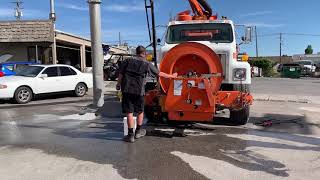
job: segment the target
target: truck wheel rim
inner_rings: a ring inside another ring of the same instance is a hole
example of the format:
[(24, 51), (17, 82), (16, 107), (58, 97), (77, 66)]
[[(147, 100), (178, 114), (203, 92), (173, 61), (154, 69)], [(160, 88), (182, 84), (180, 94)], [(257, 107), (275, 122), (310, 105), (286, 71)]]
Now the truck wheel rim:
[(20, 91), (19, 90), (18, 96), (19, 100), (23, 102), (27, 102), (29, 100), (30, 96), (30, 92), (28, 90), (24, 89)]

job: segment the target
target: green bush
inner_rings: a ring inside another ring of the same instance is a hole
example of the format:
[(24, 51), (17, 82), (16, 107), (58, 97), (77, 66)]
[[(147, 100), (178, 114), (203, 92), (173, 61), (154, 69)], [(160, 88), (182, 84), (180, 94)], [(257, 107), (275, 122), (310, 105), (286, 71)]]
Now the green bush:
[(273, 68), (273, 64), (275, 64), (271, 61), (267, 59), (263, 58), (256, 60), (250, 62), (251, 66), (255, 66), (259, 68), (262, 68), (263, 72), (263, 75), (267, 77), (272, 76), (274, 75)]

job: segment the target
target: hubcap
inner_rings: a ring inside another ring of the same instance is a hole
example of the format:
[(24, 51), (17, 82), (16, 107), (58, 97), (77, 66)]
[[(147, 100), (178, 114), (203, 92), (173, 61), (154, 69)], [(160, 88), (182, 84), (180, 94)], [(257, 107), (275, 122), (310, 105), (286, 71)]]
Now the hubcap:
[(23, 89), (19, 91), (18, 96), (19, 100), (23, 102), (27, 102), (30, 98), (31, 95), (29, 91), (25, 89)]
[(85, 94), (86, 90), (86, 89), (83, 85), (79, 85), (81, 86), (78, 86), (77, 90), (77, 94), (82, 96), (83, 95)]

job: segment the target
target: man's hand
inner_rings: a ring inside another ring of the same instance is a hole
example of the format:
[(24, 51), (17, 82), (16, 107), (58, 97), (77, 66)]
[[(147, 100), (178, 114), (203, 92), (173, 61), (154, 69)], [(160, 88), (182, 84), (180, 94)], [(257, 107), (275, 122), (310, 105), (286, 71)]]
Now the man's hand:
[(178, 75), (178, 73), (174, 73), (172, 74), (173, 78), (176, 78)]

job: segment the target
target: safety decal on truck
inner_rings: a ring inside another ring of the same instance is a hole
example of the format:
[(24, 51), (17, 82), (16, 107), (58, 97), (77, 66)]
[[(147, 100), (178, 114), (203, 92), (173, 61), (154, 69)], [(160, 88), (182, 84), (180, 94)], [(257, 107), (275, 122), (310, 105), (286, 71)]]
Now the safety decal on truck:
[(183, 81), (181, 80), (174, 80), (174, 96), (181, 96), (182, 95)]

